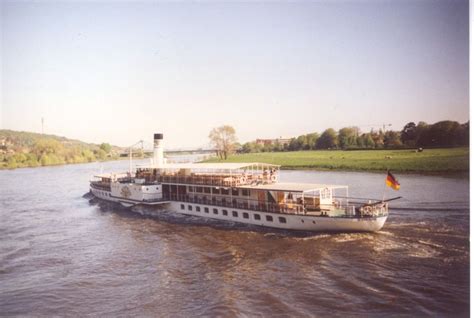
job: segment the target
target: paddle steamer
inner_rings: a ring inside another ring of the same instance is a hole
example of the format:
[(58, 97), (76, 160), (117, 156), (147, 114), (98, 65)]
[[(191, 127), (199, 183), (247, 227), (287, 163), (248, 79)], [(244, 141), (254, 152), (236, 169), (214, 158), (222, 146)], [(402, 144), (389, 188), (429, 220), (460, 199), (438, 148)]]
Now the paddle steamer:
[(138, 166), (135, 170), (125, 173), (99, 174), (90, 181), (90, 191), (95, 197), (130, 207), (138, 205), (155, 206), (154, 214), (164, 210), (183, 214), (282, 229), (313, 231), (337, 231), (342, 232), (363, 231), (374, 232), (382, 228), (388, 216), (388, 205), (387, 201), (366, 202), (357, 204), (349, 201), (348, 187), (344, 185), (289, 183), (279, 182), (279, 166), (265, 163), (185, 163), (177, 164), (165, 163), (163, 155), (163, 134), (154, 134), (153, 164), (146, 166)]

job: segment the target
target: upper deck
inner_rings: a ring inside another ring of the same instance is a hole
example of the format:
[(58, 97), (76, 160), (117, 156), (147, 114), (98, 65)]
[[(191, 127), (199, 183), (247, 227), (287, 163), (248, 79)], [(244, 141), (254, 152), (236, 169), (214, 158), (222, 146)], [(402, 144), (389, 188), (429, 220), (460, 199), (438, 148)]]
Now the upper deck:
[(248, 185), (256, 185), (276, 183), (278, 181), (279, 165), (260, 163), (189, 163), (187, 164), (167, 164), (158, 168), (153, 166), (146, 166), (138, 167), (136, 173), (136, 178), (142, 178), (149, 182), (155, 181), (164, 183), (187, 184), (217, 186), (232, 187), (236, 187)]

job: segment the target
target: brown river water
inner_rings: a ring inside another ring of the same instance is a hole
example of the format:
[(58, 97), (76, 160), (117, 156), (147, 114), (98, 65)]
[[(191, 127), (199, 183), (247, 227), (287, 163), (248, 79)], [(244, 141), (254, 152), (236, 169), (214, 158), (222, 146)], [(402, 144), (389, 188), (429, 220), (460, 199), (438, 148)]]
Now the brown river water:
[[(88, 190), (88, 180), (94, 173), (127, 169), (126, 161), (0, 171), (0, 316), (150, 316), (173, 317), (216, 316), (260, 316), (319, 317), (442, 316), (456, 317), (469, 315), (469, 181), (467, 177), (396, 175), (401, 183), (400, 191), (386, 190), (386, 198), (400, 195), (404, 198), (390, 204), (390, 215), (384, 228), (379, 233), (322, 234), (276, 231), (166, 213), (156, 218), (146, 217), (113, 205), (101, 203), (83, 196)], [(350, 196), (381, 198), (384, 193), (384, 173), (282, 171), (281, 181), (343, 184), (350, 185)]]

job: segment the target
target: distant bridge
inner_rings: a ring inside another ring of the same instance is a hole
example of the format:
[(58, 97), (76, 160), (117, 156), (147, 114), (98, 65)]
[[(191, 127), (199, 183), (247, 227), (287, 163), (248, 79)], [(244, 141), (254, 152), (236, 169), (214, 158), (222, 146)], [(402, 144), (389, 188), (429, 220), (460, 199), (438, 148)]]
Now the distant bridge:
[[(164, 154), (175, 155), (196, 154), (209, 154), (216, 153), (216, 149), (192, 148), (188, 149), (176, 149), (164, 150)], [(135, 158), (138, 154), (142, 154), (146, 157), (151, 157), (153, 154), (153, 150), (147, 149), (133, 149), (132, 151), (134, 156)], [(120, 157), (126, 157), (130, 155), (129, 150), (127, 150), (120, 153), (119, 152)]]

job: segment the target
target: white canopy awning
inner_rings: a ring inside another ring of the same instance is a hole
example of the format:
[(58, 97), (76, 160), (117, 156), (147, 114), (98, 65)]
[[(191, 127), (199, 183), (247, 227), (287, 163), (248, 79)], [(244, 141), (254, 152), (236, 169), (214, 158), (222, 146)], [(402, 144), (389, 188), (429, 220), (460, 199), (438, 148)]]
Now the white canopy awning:
[(139, 168), (147, 168), (154, 169), (152, 168), (163, 169), (181, 169), (204, 170), (236, 170), (253, 168), (254, 169), (277, 168), (281, 166), (277, 165), (264, 163), (231, 163), (227, 162), (225, 163), (173, 163), (165, 164), (159, 167), (154, 165), (150, 165), (136, 166)]
[(244, 188), (262, 190), (274, 191), (295, 192), (304, 192), (317, 191), (325, 189), (348, 189), (348, 186), (344, 185), (319, 184), (301, 183), (274, 183), (272, 184), (253, 185), (243, 186), (239, 186), (239, 188)]

